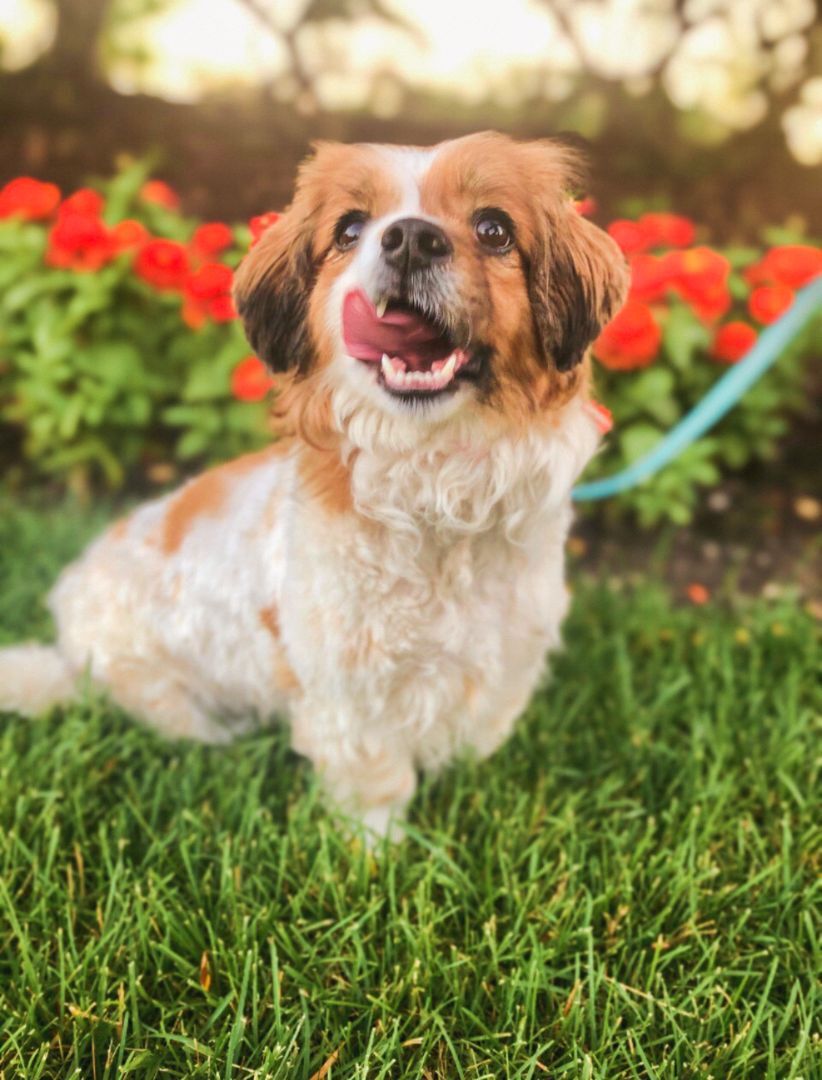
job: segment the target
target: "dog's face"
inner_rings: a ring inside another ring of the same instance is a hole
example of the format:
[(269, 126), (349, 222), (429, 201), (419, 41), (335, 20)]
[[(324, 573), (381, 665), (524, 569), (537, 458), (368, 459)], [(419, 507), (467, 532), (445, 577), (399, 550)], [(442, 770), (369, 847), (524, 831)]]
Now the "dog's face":
[(551, 142), (522, 143), (488, 132), (424, 149), (375, 145), (321, 144), (300, 171), (295, 197), (288, 210), (249, 253), (236, 276), (235, 299), (252, 346), (275, 372), (291, 371), (297, 397), (340, 389), (390, 416), (414, 417), (422, 424), (440, 423), (468, 409), (519, 418), (567, 398), (583, 383), (583, 361), (588, 345), (621, 304), (628, 278), (623, 258), (611, 238), (575, 212), (570, 198), (578, 167), (572, 150)]

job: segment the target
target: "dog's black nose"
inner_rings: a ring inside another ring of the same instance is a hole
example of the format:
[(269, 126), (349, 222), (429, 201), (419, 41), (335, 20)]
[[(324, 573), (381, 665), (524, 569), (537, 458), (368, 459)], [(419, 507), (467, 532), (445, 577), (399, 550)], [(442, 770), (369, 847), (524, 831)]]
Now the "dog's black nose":
[(437, 260), (449, 256), (453, 251), (453, 246), (444, 231), (436, 225), (428, 221), (416, 218), (406, 218), (394, 222), (384, 230), (381, 240), (385, 260), (392, 265), (405, 268), (425, 267)]

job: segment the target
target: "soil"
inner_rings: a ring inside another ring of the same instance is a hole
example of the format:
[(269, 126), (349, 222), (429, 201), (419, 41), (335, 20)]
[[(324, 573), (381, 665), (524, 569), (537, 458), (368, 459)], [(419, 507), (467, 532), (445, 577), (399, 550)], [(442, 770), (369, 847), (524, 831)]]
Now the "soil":
[(705, 493), (692, 525), (684, 528), (669, 526), (640, 531), (631, 521), (612, 521), (607, 510), (579, 518), (570, 542), (571, 558), (577, 566), (595, 574), (628, 581), (651, 572), (667, 581), (684, 600), (699, 604), (714, 595), (732, 596), (739, 593), (775, 597), (782, 594), (795, 595), (817, 618), (822, 619), (822, 473), (818, 465), (822, 445), (818, 417), (796, 428), (777, 461), (754, 466)]

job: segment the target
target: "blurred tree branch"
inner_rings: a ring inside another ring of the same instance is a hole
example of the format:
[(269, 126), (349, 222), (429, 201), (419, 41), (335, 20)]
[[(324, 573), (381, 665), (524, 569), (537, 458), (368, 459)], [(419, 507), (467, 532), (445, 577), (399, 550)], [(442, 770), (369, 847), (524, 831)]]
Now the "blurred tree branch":
[(300, 93), (311, 108), (316, 108), (317, 102), (313, 81), (304, 64), (297, 40), (297, 35), (303, 20), (288, 29), (277, 24), (271, 13), (257, 0), (236, 0), (268, 33), (283, 43), (289, 59), (292, 74)]
[(282, 25), (262, 0), (236, 0), (269, 34), (284, 44), (288, 56), (292, 75), (296, 84), (303, 108), (311, 112), (320, 107), (313, 78), (305, 63), (299, 41), (301, 31), (308, 26), (325, 25), (336, 21), (354, 22), (368, 15), (376, 17), (386, 24), (394, 26), (418, 38), (424, 37), (419, 28), (398, 13), (393, 11), (380, 0), (310, 0), (297, 21), (290, 26)]

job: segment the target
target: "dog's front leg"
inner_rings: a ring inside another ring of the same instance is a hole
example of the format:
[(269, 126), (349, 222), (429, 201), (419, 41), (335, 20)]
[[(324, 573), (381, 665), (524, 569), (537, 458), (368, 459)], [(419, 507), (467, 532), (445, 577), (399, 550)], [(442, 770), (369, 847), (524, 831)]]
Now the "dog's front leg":
[(346, 818), (360, 823), (369, 833), (400, 839), (405, 809), (417, 786), (417, 774), (411, 754), (401, 744), (387, 740), (380, 733), (362, 730), (362, 726), (347, 722), (345, 705), (304, 701), (292, 720), (293, 748), (312, 762), (331, 801)]

